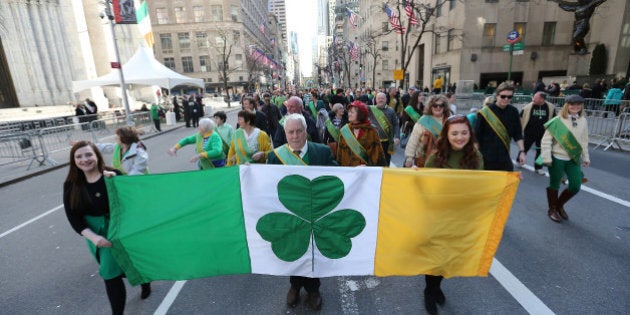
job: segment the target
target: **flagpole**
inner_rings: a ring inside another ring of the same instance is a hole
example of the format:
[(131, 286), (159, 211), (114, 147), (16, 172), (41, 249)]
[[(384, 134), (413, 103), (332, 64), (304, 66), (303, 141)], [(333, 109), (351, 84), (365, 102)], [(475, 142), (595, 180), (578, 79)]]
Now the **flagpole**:
[(126, 86), (124, 78), (123, 69), (121, 64), (114, 25), (114, 16), (111, 10), (111, 0), (105, 0), (105, 13), (110, 21), (110, 26), (112, 34), (114, 48), (115, 54), (115, 62), (120, 66), (119, 73), (121, 84), (122, 99), (125, 110), (125, 118), (127, 126), (134, 126), (135, 124), (131, 118), (129, 104), (126, 91)]

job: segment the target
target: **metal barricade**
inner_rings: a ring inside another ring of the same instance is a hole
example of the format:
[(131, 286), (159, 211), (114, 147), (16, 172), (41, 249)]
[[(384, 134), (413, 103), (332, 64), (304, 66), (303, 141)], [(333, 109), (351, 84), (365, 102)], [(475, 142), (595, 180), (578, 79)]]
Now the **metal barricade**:
[(31, 161), (26, 170), (30, 169), (33, 163), (37, 161), (41, 166), (44, 163), (37, 151), (37, 148), (32, 134), (25, 132), (20, 133), (16, 133), (9, 135), (0, 136), (0, 166), (27, 161)]
[[(616, 147), (617, 149), (622, 150), (621, 143), (625, 145), (630, 145), (630, 113), (625, 112), (621, 114), (616, 121), (612, 137), (607, 139), (608, 143), (604, 150), (605, 151), (612, 147)], [(602, 145), (603, 143), (599, 144)]]
[(590, 110), (586, 109), (585, 112), (585, 116), (587, 120), (588, 124), (588, 132), (590, 140), (595, 140), (599, 141), (594, 150), (605, 144), (610, 142), (614, 134), (616, 120), (614, 116), (611, 116), (609, 112), (598, 110)]

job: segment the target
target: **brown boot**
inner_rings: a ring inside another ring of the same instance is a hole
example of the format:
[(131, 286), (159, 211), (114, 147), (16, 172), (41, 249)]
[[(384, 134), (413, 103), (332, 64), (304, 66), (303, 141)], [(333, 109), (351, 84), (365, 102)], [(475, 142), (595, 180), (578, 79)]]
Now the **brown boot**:
[(563, 219), (567, 220), (569, 219), (568, 215), (563, 207), (566, 202), (576, 195), (576, 193), (572, 193), (567, 189), (565, 189), (560, 195), (558, 199), (557, 208), (557, 210), (559, 214)]
[(287, 305), (292, 308), (296, 307), (300, 299), (300, 288), (297, 288), (291, 287), (287, 294)]
[(547, 188), (548, 210), (548, 217), (552, 220), (556, 222), (561, 222), (561, 219), (558, 213), (557, 207), (558, 203), (558, 190), (550, 189), (552, 188)]

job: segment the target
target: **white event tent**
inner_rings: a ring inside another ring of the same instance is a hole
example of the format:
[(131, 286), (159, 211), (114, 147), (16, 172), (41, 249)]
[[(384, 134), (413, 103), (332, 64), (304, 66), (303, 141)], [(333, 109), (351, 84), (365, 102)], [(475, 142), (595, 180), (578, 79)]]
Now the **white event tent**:
[[(197, 79), (185, 76), (171, 70), (153, 58), (148, 48), (141, 47), (128, 62), (122, 65), (125, 83), (130, 84), (158, 86), (171, 90), (175, 86), (181, 85), (196, 86), (194, 87), (204, 88), (204, 83), (202, 79)], [(92, 80), (73, 81), (73, 92), (77, 92), (97, 86), (114, 85), (121, 85), (119, 71), (114, 71), (110, 73)]]

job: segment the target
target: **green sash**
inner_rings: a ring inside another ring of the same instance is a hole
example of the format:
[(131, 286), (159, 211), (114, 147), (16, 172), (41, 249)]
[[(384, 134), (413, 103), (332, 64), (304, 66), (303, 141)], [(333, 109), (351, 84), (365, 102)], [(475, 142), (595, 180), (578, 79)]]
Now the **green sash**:
[(339, 129), (335, 126), (329, 118), (325, 121), (325, 125), (327, 129), (327, 130), (331, 136), (335, 139), (335, 143), (339, 141), (340, 133)]
[(308, 165), (307, 163), (289, 149), (288, 145), (284, 145), (278, 148), (274, 149), (274, 152), (281, 162), (285, 165)]
[[(122, 167), (121, 159), (121, 155), (122, 149), (119, 144), (115, 144), (114, 151), (112, 157), (112, 167), (120, 171), (123, 175), (127, 175), (127, 174)], [(144, 173), (144, 174), (148, 174), (148, 169), (146, 169)]]
[(383, 111), (377, 108), (377, 106), (372, 105), (371, 104), (370, 109), (374, 115), (378, 123), (388, 136), (388, 139), (391, 139), (391, 134), (392, 126), (391, 126), (389, 121)]
[(112, 157), (112, 167), (122, 172), (123, 175), (126, 175), (126, 172), (122, 169), (121, 158), (121, 153), (122, 149), (120, 145), (116, 144), (114, 148), (114, 151)]
[(227, 156), (229, 151), (229, 144), (221, 133), (221, 132), (217, 131), (219, 130), (215, 128), (215, 132), (217, 132), (220, 137), (222, 141), (224, 154)]
[[(214, 168), (214, 165), (210, 159), (201, 157), (199, 160), (199, 164), (200, 164), (202, 170)], [(204, 152), (203, 145), (204, 140), (203, 136), (199, 133), (197, 133), (196, 138), (196, 153), (200, 153)], [(212, 133), (208, 136), (211, 137)]]
[(314, 119), (318, 118), (317, 117), (317, 111), (315, 105), (313, 101), (309, 101), (309, 102), (308, 106)]
[(442, 129), (442, 125), (439, 124), (432, 116), (424, 115), (419, 119), (418, 123), (419, 123), (427, 130), (432, 133), (436, 140), (438, 138)]
[(569, 155), (576, 164), (580, 165), (582, 151), (583, 149), (578, 141), (571, 132), (561, 120), (558, 116), (547, 122), (544, 126), (550, 133), (553, 137), (562, 147)]
[(510, 137), (505, 126), (503, 124), (499, 119), (489, 107), (490, 106), (485, 106), (478, 112), (483, 116), (495, 133), (503, 143), (508, 153), (510, 150), (509, 143), (510, 145)]
[(353, 133), (347, 125), (344, 125), (340, 131), (341, 135), (344, 139), (353, 153), (365, 162), (364, 164), (369, 166), (367, 154), (366, 150), (362, 146), (358, 141)]
[(238, 157), (241, 165), (247, 162), (252, 162), (252, 157), (253, 153), (250, 150), (248, 146), (244, 131), (240, 128), (235, 131), (234, 136), (234, 141), (235, 147), (234, 149)]
[(408, 105), (404, 110), (410, 117), (414, 122), (418, 122), (421, 116), (412, 106)]

